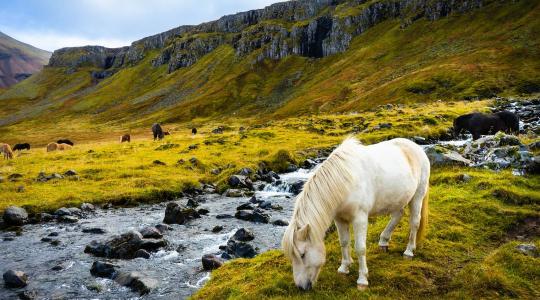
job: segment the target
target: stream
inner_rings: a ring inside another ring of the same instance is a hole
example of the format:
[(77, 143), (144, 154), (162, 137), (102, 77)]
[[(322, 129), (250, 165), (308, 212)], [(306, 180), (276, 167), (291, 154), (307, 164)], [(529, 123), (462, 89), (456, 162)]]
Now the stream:
[[(306, 181), (311, 170), (299, 169), (298, 171), (280, 175), (280, 184), (267, 184), (262, 191), (256, 191), (255, 196), (260, 200), (271, 201), (272, 205), (280, 205), (284, 210), (269, 210), (265, 212), (272, 216), (269, 224), (248, 222), (234, 218), (216, 219), (217, 214), (235, 214), (237, 206), (246, 202), (250, 199), (245, 197), (235, 198), (226, 197), (216, 194), (206, 194), (197, 198), (201, 208), (209, 209), (209, 214), (184, 225), (169, 225), (174, 229), (164, 232), (164, 237), (170, 244), (166, 247), (151, 254), (150, 259), (138, 258), (130, 260), (112, 259), (104, 259), (118, 267), (122, 271), (136, 271), (158, 281), (158, 285), (149, 294), (142, 296), (126, 287), (122, 287), (113, 280), (93, 277), (90, 272), (93, 261), (102, 260), (84, 252), (85, 246), (93, 240), (105, 240), (114, 235), (121, 234), (133, 229), (138, 230), (144, 227), (160, 224), (163, 219), (167, 202), (154, 205), (144, 205), (132, 208), (99, 209), (74, 224), (69, 224), (53, 222), (22, 226), (22, 236), (12, 232), (0, 232), (0, 269), (4, 271), (10, 269), (23, 270), (29, 277), (29, 285), (23, 289), (14, 289), (0, 288), (0, 299), (18, 299), (17, 293), (30, 290), (38, 299), (183, 299), (191, 295), (207, 281), (210, 273), (203, 270), (201, 264), (202, 254), (220, 254), (219, 246), (226, 244), (228, 239), (240, 228), (246, 228), (254, 232), (255, 238), (251, 243), (259, 253), (280, 247), (282, 235), (286, 227), (271, 225), (276, 219), (289, 220), (294, 206), (294, 196), (289, 192), (290, 184), (301, 180)], [(82, 233), (84, 228), (100, 228), (106, 230), (104, 234)], [(41, 241), (44, 238), (51, 238), (61, 242), (57, 246)], [(220, 233), (212, 233), (212, 227), (219, 225), (225, 227)], [(188, 198), (183, 198), (175, 201), (185, 203)]]

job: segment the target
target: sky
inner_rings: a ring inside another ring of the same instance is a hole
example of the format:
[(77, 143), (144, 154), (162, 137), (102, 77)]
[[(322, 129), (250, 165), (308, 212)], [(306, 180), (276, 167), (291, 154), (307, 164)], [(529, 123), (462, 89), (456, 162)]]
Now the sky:
[(133, 41), (168, 30), (181, 25), (194, 25), (217, 19), (222, 16), (252, 9), (262, 8), (273, 3), (280, 2), (285, 0), (40, 0), (0, 0), (0, 31), (18, 40), (42, 49), (50, 51), (64, 47), (91, 45), (100, 45), (108, 47), (117, 47), (130, 45)]

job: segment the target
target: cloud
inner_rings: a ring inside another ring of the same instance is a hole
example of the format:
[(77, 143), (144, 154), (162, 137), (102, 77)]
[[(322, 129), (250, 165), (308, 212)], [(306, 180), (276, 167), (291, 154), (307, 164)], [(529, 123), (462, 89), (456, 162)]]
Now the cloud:
[(252, 9), (262, 8), (272, 3), (279, 2), (275, 0), (124, 0), (51, 0), (47, 1), (33, 0), (24, 1), (10, 1), (3, 3), (0, 12), (0, 30), (17, 39), (49, 51), (68, 46), (99, 45), (110, 47), (116, 47), (130, 44), (134, 41), (144, 37), (162, 32), (181, 25), (192, 25), (217, 19), (222, 16)]

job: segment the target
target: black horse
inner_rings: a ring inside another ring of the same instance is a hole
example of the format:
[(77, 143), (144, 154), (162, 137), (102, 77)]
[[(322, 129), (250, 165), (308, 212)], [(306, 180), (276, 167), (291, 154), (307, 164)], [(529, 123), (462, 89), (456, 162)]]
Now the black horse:
[(71, 146), (74, 146), (74, 143), (68, 139), (61, 139), (56, 142), (59, 144), (67, 144)]
[(159, 123), (156, 123), (152, 125), (152, 131), (154, 140), (158, 139), (160, 140), (164, 138), (164, 134), (162, 128)]
[(197, 128), (192, 128), (192, 135), (196, 135), (197, 133)]
[(18, 144), (14, 145), (13, 150), (13, 151), (30, 150), (30, 144), (28, 143), (20, 143), (22, 144)]
[(454, 128), (454, 135), (457, 136), (464, 131), (470, 132), (473, 136), (474, 141), (482, 135), (494, 134), (500, 131), (516, 134), (519, 133), (519, 117), (514, 113), (507, 111), (503, 111), (491, 114), (473, 113), (460, 116), (454, 120), (453, 126)]

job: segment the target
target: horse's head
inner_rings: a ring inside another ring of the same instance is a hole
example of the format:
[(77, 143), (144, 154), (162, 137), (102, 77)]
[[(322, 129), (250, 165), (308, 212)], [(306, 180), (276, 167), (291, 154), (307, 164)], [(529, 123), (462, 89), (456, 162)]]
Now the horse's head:
[(285, 253), (292, 263), (294, 281), (297, 287), (303, 290), (310, 290), (316, 282), (321, 269), (325, 262), (325, 251), (324, 242), (321, 240), (310, 238), (310, 226), (307, 224), (298, 229), (295, 224), (291, 224), (286, 231), (283, 240), (283, 246)]

